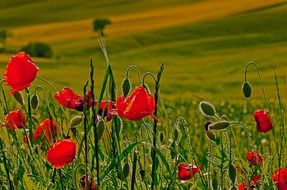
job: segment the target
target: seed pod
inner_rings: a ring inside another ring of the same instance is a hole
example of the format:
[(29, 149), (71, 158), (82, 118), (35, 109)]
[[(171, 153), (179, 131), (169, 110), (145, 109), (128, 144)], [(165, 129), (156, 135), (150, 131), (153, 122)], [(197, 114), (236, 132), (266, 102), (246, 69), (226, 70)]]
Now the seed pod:
[(83, 120), (82, 116), (76, 115), (78, 116), (74, 116), (70, 121), (70, 127), (73, 128), (82, 122), (82, 118)]
[(242, 89), (244, 97), (248, 98), (249, 97), (251, 96), (252, 88), (249, 82), (244, 82), (242, 86)]
[(215, 110), (214, 106), (210, 103), (206, 101), (201, 101), (199, 104), (199, 109), (204, 116), (215, 116), (216, 111)]
[(207, 132), (206, 130), (206, 134), (209, 139), (213, 141), (215, 141), (216, 137), (214, 133), (212, 131), (208, 130)]
[(229, 166), (229, 177), (233, 185), (234, 183), (235, 185), (236, 174), (236, 170), (232, 163), (230, 163)]
[(125, 97), (129, 94), (131, 86), (130, 80), (127, 78), (125, 78), (122, 83), (122, 92)]
[(141, 177), (142, 181), (144, 180), (145, 176), (145, 170), (141, 169), (140, 172)]
[(162, 132), (160, 132), (159, 137), (161, 143), (163, 143), (164, 139), (164, 133)]
[(13, 96), (18, 103), (23, 106), (24, 105), (24, 101), (23, 97), (22, 92), (18, 91), (17, 92), (13, 94)]
[(38, 98), (37, 94), (33, 94), (33, 96), (31, 98), (31, 105), (32, 109), (36, 110), (38, 108), (39, 102), (39, 96)]
[(130, 167), (128, 163), (125, 163), (125, 164), (123, 168), (123, 177), (126, 178), (128, 177), (130, 169)]
[(175, 128), (174, 131), (174, 141), (177, 141), (179, 134), (179, 132), (177, 128)]
[(218, 121), (220, 122), (213, 123), (209, 125), (209, 129), (216, 130), (222, 130), (227, 128), (230, 124), (228, 121)]
[(102, 136), (105, 128), (105, 122), (103, 120), (99, 120), (97, 124), (97, 131), (98, 139), (101, 139)]

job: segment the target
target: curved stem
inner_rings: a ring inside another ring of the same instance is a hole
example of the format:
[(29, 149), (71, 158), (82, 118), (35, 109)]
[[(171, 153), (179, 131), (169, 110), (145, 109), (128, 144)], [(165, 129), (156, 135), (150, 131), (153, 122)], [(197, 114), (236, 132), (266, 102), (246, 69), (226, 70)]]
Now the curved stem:
[(151, 76), (155, 82), (156, 83), (157, 83), (157, 79), (155, 77), (151, 72), (149, 72), (145, 73), (145, 75), (143, 77), (142, 84), (144, 85), (145, 83), (145, 79), (147, 76)]
[(135, 65), (131, 65), (127, 68), (126, 75), (125, 77), (128, 78), (129, 70), (133, 68), (134, 69), (137, 71), (139, 83), (141, 82), (140, 77), (140, 72), (137, 66)]
[(47, 84), (52, 88), (53, 88), (53, 89), (56, 93), (58, 91), (55, 86), (51, 84), (48, 80), (42, 77), (38, 76), (36, 76), (37, 78), (41, 80)]
[(263, 84), (262, 80), (257, 64), (254, 62), (253, 61), (249, 62), (245, 67), (245, 69), (244, 82), (248, 81), (247, 80), (247, 70), (250, 65), (253, 65), (255, 67), (260, 81), (262, 93), (264, 98), (265, 104), (267, 106), (268, 106), (267, 99), (264, 88), (263, 89)]

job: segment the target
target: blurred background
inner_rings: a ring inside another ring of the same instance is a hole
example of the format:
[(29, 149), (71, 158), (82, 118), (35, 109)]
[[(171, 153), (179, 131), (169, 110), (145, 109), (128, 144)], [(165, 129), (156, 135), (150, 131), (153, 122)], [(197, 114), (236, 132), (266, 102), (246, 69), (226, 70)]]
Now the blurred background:
[[(163, 60), (167, 66), (163, 75), (161, 87), (162, 98), (169, 100), (186, 100), (191, 101), (198, 97), (214, 101), (219, 101), (227, 99), (231, 101), (244, 101), (241, 90), (241, 86), (244, 79), (244, 67), (250, 61), (256, 61), (259, 67), (268, 96), (275, 97), (274, 68), (280, 85), (286, 86), (287, 34), (287, 2), (283, 0), (234, 0), (230, 1), (220, 0), (96, 0), (0, 0), (0, 72), (4, 74), (4, 69), (12, 54), (21, 50), (28, 51), (40, 68), (39, 75), (49, 80), (58, 88), (68, 86), (80, 94), (83, 85), (89, 77), (89, 64), (91, 57), (95, 65), (95, 78), (97, 89), (101, 87), (106, 64), (98, 42), (98, 32), (102, 33), (117, 82), (119, 96), (121, 82), (125, 75), (126, 68), (132, 64), (139, 66), (142, 74), (147, 71), (156, 73)], [(248, 78), (253, 86), (253, 96), (249, 101), (255, 101), (262, 97), (259, 79), (256, 70), (251, 66), (249, 70)], [(133, 86), (139, 85), (136, 73), (131, 72)]]

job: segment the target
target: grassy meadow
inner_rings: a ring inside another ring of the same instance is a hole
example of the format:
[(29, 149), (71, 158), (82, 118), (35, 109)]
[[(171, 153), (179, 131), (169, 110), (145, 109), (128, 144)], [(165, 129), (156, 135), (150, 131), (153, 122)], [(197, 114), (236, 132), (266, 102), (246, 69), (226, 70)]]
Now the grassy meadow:
[[(127, 0), (40, 0), (0, 0), (0, 29), (7, 29), (11, 34), (6, 41), (6, 51), (0, 53), (0, 72), (4, 72), (7, 63), (12, 55), (29, 42), (44, 42), (51, 46), (54, 53), (52, 58), (33, 58), (40, 69), (39, 75), (60, 89), (66, 86), (74, 89), (76, 93), (81, 94), (83, 86), (89, 78), (91, 57), (95, 67), (95, 94), (99, 97), (107, 67), (96, 33), (92, 31), (92, 22), (94, 18), (109, 18), (113, 24), (106, 26), (104, 39), (115, 80), (117, 97), (121, 95), (121, 83), (125, 76), (127, 67), (131, 65), (138, 65), (142, 75), (146, 72), (157, 73), (161, 63), (166, 63), (160, 84), (160, 90), (158, 136), (158, 154), (162, 154), (158, 170), (163, 176), (152, 177), (150, 167), (155, 160), (150, 158), (153, 135), (152, 130), (153, 123), (150, 119), (134, 122), (115, 120), (111, 123), (105, 123), (107, 128), (100, 142), (101, 175), (108, 170), (107, 176), (102, 177), (104, 189), (132, 189), (132, 165), (137, 153), (140, 165), (137, 170), (145, 169), (148, 174), (142, 179), (138, 173), (136, 189), (150, 189), (149, 181), (157, 181), (157, 189), (215, 189), (213, 183), (217, 178), (220, 188), (233, 187), (238, 184), (228, 181), (230, 163), (241, 166), (245, 172), (237, 175), (237, 182), (243, 181), (253, 174), (262, 173), (262, 188), (269, 189), (276, 188), (271, 179), (274, 168), (278, 166), (278, 155), (282, 156), (282, 167), (286, 162), (286, 151), (282, 151), (277, 143), (286, 143), (284, 131), (286, 94), (287, 46), (287, 3), (283, 0), (260, 1), (256, 0), (235, 0), (231, 1), (217, 0), (143, 0), (139, 1)], [(78, 182), (73, 183), (86, 171), (77, 167), (85, 162), (84, 150), (77, 157), (76, 162), (63, 169), (64, 181), (45, 161), (41, 146), (37, 143), (33, 150), (43, 157), (24, 156), (18, 160), (30, 169), (28, 174), (21, 174), (21, 183), (15, 185), (21, 189), (61, 189), (65, 186), (71, 189), (79, 188)], [(59, 138), (70, 132), (70, 119), (80, 113), (62, 108), (51, 96), (40, 94), (41, 99), (47, 98), (52, 104), (41, 103), (39, 108), (32, 113), (39, 121), (51, 115), (63, 127)], [(183, 183), (172, 180), (170, 176), (176, 176), (177, 165), (180, 160), (189, 161), (197, 160), (202, 170), (201, 176), (197, 176), (189, 183)], [(267, 134), (256, 134), (252, 113), (263, 106), (270, 111), (270, 116), (276, 129)], [(205, 134), (204, 123), (210, 120), (214, 122), (221, 120), (227, 120), (234, 124), (230, 130), (215, 132), (219, 140), (215, 143), (209, 141)], [(244, 99), (241, 88), (244, 80), (244, 66), (251, 61), (256, 61), (261, 75), (268, 101), (266, 105), (261, 90), (261, 85), (256, 69), (251, 65), (248, 70), (247, 79), (252, 85), (252, 97)], [(261, 168), (253, 168), (245, 159), (245, 155), (250, 148), (261, 150), (267, 163)], [(125, 155), (117, 162), (109, 147), (115, 145), (107, 139), (113, 138), (113, 125), (124, 125), (117, 140), (120, 153), (126, 148), (129, 155)], [(204, 99), (214, 103), (218, 115), (213, 117), (203, 116), (198, 108), (199, 101)], [(121, 167), (127, 163), (130, 164), (130, 174), (121, 180), (114, 171), (117, 163)], [(13, 145), (14, 134), (1, 128), (1, 138)], [(38, 84), (44, 87), (44, 94), (54, 90), (37, 78), (32, 84), (31, 93)], [(83, 143), (84, 133), (80, 126), (77, 135), (71, 137), (79, 144)], [(89, 145), (90, 153), (88, 158), (94, 170), (94, 150), (96, 142)], [(131, 70), (129, 74), (133, 87), (138, 85), (137, 73)], [(19, 106), (12, 98), (8, 97), (9, 107), (20, 107), (28, 114), (27, 108)], [(135, 152), (129, 145), (141, 141), (147, 141), (138, 146)], [(15, 176), (24, 169), (15, 163)], [(154, 83), (150, 78), (146, 78), (147, 83), (152, 91)], [(2, 182), (7, 184), (4, 173), (0, 178), (0, 188)], [(29, 168), (29, 163), (32, 158), (36, 163)], [(23, 134), (18, 132), (15, 137), (22, 138)], [(30, 173), (42, 175), (30, 178)], [(96, 134), (90, 133), (89, 142)], [(10, 155), (12, 160), (20, 155)], [(103, 97), (109, 99), (110, 92)], [(56, 183), (52, 180), (60, 181), (65, 184)], [(4, 85), (6, 92), (10, 88)], [(5, 172), (1, 164), (0, 171)], [(175, 138), (175, 132), (180, 135)], [(35, 121), (34, 128), (39, 122)]]

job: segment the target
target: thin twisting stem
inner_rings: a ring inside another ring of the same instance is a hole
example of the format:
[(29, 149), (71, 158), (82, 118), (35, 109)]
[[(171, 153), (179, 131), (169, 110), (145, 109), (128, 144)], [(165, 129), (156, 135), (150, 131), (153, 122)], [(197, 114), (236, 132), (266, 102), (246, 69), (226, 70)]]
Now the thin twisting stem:
[(260, 80), (261, 88), (265, 103), (266, 106), (268, 106), (267, 98), (265, 92), (263, 85), (263, 82), (260, 74), (259, 69), (257, 66), (257, 64), (253, 61), (249, 62), (245, 67), (245, 71), (244, 80), (246, 83), (247, 79), (247, 72), (248, 68), (250, 65), (254, 65), (254, 67), (255, 67), (258, 74), (259, 80)]
[[(164, 64), (163, 62), (159, 70), (157, 75), (157, 79), (156, 79), (153, 77), (156, 82), (155, 87), (155, 92), (154, 96), (155, 100), (155, 107), (154, 116), (157, 117), (158, 105), (158, 99), (160, 83), (161, 76), (164, 70)], [(152, 162), (152, 177), (151, 190), (155, 189), (154, 188), (155, 182), (154, 180), (156, 175), (156, 166), (155, 168), (156, 160), (156, 151), (153, 149), (152, 150), (151, 154)], [(155, 119), (154, 118), (153, 133), (153, 148), (157, 147), (157, 125), (158, 121)], [(143, 79), (143, 83), (144, 83), (144, 79), (147, 74), (151, 75), (149, 74), (151, 73), (146, 73)], [(152, 74), (151, 76), (153, 76)]]

